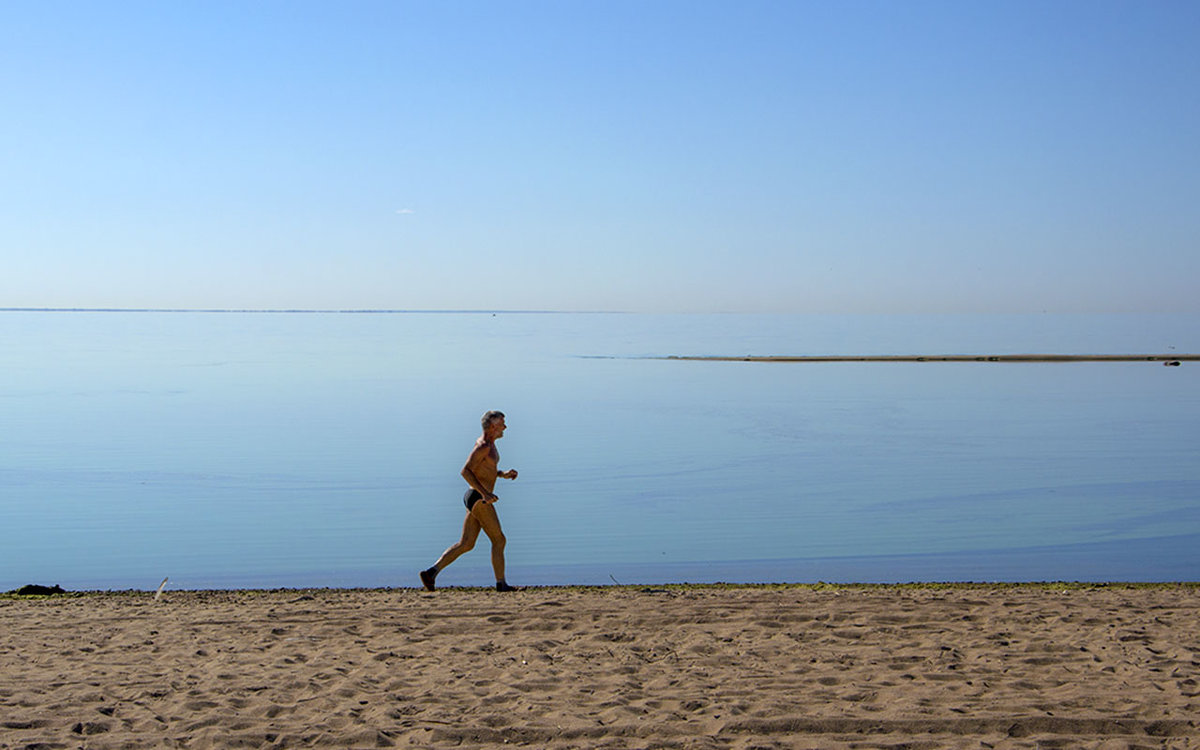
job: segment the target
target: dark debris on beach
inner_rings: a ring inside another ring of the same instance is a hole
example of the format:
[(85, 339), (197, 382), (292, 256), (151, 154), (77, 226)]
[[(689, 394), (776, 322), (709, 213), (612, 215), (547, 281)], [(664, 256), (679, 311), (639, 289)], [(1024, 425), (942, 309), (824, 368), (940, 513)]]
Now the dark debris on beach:
[(51, 587), (38, 584), (28, 584), (15, 590), (5, 593), (16, 596), (53, 596), (67, 594), (67, 591), (57, 584)]

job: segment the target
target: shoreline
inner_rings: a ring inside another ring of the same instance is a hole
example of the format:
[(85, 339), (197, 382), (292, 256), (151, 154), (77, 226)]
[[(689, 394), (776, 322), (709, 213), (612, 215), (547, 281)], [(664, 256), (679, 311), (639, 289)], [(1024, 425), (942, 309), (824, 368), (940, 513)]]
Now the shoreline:
[[(897, 583), (857, 582), (725, 582), (630, 584), (537, 584), (518, 587), (520, 591), (530, 593), (576, 592), (581, 593), (625, 592), (630, 593), (678, 593), (712, 591), (806, 591), (810, 592), (865, 591), (986, 591), (1027, 590), (1039, 591), (1150, 590), (1193, 589), (1200, 593), (1200, 581), (1101, 581), (1047, 580), (1043, 581), (917, 581)], [(55, 593), (20, 594), (17, 589), (0, 592), (0, 602), (75, 599), (90, 597), (133, 597), (144, 596), (164, 598), (180, 594), (204, 595), (239, 594), (251, 596), (289, 593), (378, 594), (428, 593), (420, 586), (298, 586), (231, 588), (164, 588), (160, 595), (154, 589), (68, 589)], [(436, 593), (496, 593), (490, 585), (454, 585), (438, 586)]]

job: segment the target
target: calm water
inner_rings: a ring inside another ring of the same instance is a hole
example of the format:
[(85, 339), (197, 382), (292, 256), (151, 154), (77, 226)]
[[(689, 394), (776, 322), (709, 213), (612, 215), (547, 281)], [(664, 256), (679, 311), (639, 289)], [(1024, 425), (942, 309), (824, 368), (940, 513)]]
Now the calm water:
[[(498, 485), (500, 514), (509, 538), (509, 579), (516, 583), (647, 583), (678, 581), (1200, 580), (1200, 366), (1165, 367), (1155, 363), (1004, 364), (966, 363), (775, 364), (668, 362), (644, 357), (677, 354), (1200, 353), (1200, 320), (1195, 316), (668, 316), (557, 314), (269, 314), (0, 312), (0, 520), (7, 531), (0, 553), (0, 591), (35, 582), (74, 588), (154, 588), (167, 575), (176, 588), (417, 585), (415, 574), (457, 537), (462, 521), (460, 468), (486, 409), (504, 409), (510, 428), (500, 445), (502, 467), (520, 469), (520, 480)], [(491, 580), (484, 540), (439, 578), (446, 585), (477, 585)]]

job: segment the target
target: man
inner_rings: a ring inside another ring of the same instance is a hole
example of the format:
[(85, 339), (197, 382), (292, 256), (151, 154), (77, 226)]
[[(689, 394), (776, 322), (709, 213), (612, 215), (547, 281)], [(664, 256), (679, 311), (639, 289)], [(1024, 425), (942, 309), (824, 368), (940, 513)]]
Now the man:
[(496, 579), (496, 590), (503, 592), (519, 590), (506, 583), (504, 549), (506, 543), (494, 505), (498, 498), (493, 492), (497, 478), (517, 479), (517, 470), (500, 471), (498, 467), (499, 457), (495, 442), (502, 437), (506, 429), (505, 415), (498, 411), (488, 411), (481, 419), (482, 431), (461, 472), (469, 487), (463, 499), (467, 510), (461, 538), (444, 552), (433, 567), (420, 572), (420, 579), (427, 590), (434, 591), (436, 575), (456, 559), (473, 548), (481, 530), (486, 533), (492, 544), (492, 563)]

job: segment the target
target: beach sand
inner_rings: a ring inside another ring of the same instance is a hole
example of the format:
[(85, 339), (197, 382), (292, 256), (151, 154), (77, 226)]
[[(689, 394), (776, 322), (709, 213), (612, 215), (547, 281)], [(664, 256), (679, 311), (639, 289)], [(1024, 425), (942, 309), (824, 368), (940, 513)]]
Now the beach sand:
[(1123, 586), (981, 585), (948, 587), (686, 587), (538, 588), (507, 595), (479, 589), (226, 592), (102, 593), (44, 599), (0, 600), (0, 748), (283, 747), (792, 748), (1200, 748), (1200, 588), (1193, 586)]

